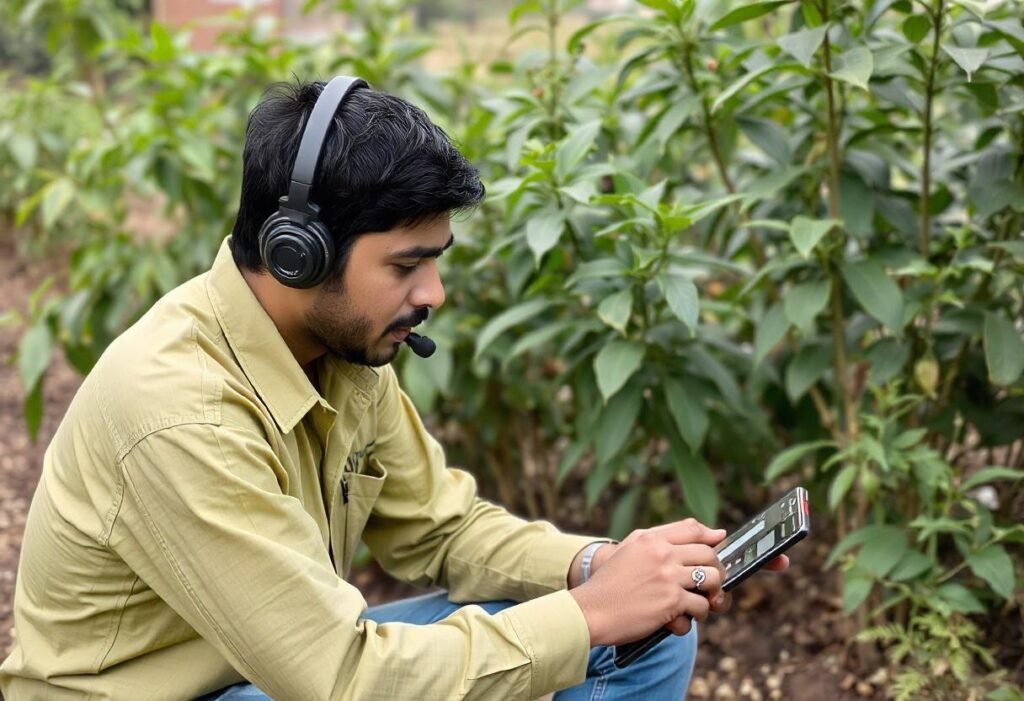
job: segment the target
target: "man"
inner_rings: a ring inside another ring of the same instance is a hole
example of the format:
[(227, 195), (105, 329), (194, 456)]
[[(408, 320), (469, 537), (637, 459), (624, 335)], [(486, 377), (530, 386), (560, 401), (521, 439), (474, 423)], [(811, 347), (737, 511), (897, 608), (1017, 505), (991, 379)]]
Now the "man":
[[(427, 433), (388, 365), (416, 325), (445, 301), (435, 261), (451, 243), (450, 214), (479, 204), (485, 193), (476, 172), (421, 110), (354, 80), (273, 91), (252, 113), (247, 130), (240, 212), (210, 271), (172, 291), (110, 346), (78, 392), (50, 446), (26, 526), (15, 599), (16, 646), (0, 670), (0, 686), (8, 699), (170, 699), (195, 698), (368, 699), (529, 699), (563, 688), (560, 698), (681, 698), (688, 682), (695, 653), (695, 633), (670, 638), (625, 671), (613, 667), (611, 645), (640, 639), (664, 626), (681, 635), (711, 611), (727, 607), (713, 546), (725, 535), (690, 520), (634, 533), (617, 545), (560, 533), (546, 523), (526, 523), (477, 498), (472, 477), (446, 467), (442, 450)], [(444, 587), (446, 593), (368, 610), (361, 594), (344, 580), (360, 539), (387, 570), (404, 581)]]

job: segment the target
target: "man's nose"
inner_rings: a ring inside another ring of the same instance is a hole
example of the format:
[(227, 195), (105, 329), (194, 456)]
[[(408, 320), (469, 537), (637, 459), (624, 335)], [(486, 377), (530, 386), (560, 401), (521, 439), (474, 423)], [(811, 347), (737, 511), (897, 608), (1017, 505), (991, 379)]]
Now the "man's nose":
[(446, 298), (443, 284), (435, 261), (431, 260), (423, 265), (422, 274), (411, 294), (410, 303), (415, 307), (428, 307), (436, 309), (443, 305)]

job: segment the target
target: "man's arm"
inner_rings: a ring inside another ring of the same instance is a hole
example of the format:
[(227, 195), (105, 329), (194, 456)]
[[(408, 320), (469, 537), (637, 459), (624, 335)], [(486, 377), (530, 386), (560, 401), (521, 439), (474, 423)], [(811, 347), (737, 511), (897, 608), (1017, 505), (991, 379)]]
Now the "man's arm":
[(503, 599), (523, 601), (566, 588), (570, 566), (581, 550), (596, 538), (563, 534), (545, 521), (527, 522), (477, 497), (475, 481), (468, 473), (447, 467), (443, 450), (424, 428), (413, 405), (400, 389), (391, 368), (384, 369), (377, 413), (378, 425), (374, 456), (389, 473), (363, 536), (372, 553), (390, 573), (406, 581), (443, 586), (454, 601), (466, 602)]
[(243, 675), (273, 697), (282, 699), (530, 698), (580, 682), (585, 674), (589, 627), (568, 592), (558, 592), (490, 616), (471, 606), (432, 626), (382, 625), (359, 619), (366, 605), (360, 593), (336, 575), (319, 529), (295, 498), (281, 492), (278, 460), (257, 431), (206, 424), (190, 424), (161, 430), (141, 440), (119, 463), (123, 492), (109, 544), (138, 575), (138, 587), (149, 587)]

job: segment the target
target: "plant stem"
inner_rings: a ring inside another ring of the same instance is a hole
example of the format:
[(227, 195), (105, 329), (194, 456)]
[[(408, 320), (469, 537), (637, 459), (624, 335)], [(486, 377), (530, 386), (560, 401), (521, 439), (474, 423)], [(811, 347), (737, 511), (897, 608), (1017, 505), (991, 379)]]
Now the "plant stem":
[[(701, 89), (697, 81), (693, 63), (693, 52), (688, 42), (683, 44), (683, 60), (679, 65), (687, 76), (691, 90), (697, 95), (701, 95), (701, 104), (702, 114), (701, 125), (708, 143), (720, 178), (729, 194), (736, 194), (735, 184), (729, 174), (722, 151), (717, 131), (713, 125), (710, 101)], [(742, 211), (740, 203), (735, 203), (737, 214), (744, 228), (748, 228), (748, 234), (752, 252), (758, 267), (763, 267), (766, 263), (766, 256), (758, 236), (746, 226), (746, 218)]]
[(936, 92), (935, 85), (935, 77), (939, 60), (940, 40), (944, 10), (944, 0), (937, 0), (932, 12), (933, 34), (932, 52), (926, 84), (925, 97), (925, 108), (923, 120), (923, 161), (921, 174), (919, 253), (927, 259), (930, 246), (931, 220), (930, 203), (931, 175), (931, 150), (933, 131), (932, 117), (933, 101)]
[[(827, 271), (831, 280), (830, 301), (835, 372), (841, 392), (846, 424), (846, 440), (851, 443), (859, 437), (859, 418), (851, 390), (848, 366), (845, 349), (845, 316), (841, 297), (842, 285), (839, 274), (828, 265)], [(839, 161), (837, 121), (835, 106), (834, 85), (830, 75), (832, 68), (830, 39), (826, 32), (823, 44), (825, 71), (824, 79), (828, 104), (827, 145), (829, 174), (828, 197), (830, 218), (840, 219), (839, 180)], [(823, 16), (826, 23), (828, 22), (828, 0), (825, 0)]]

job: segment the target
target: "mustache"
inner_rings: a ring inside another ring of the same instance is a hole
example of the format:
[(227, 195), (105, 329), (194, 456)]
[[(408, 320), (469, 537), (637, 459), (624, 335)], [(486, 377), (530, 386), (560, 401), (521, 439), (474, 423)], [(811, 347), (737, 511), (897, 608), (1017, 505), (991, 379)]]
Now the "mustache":
[(429, 310), (426, 306), (414, 311), (407, 315), (397, 319), (387, 326), (382, 336), (386, 336), (391, 332), (400, 328), (411, 328), (421, 323), (427, 319), (429, 315)]

